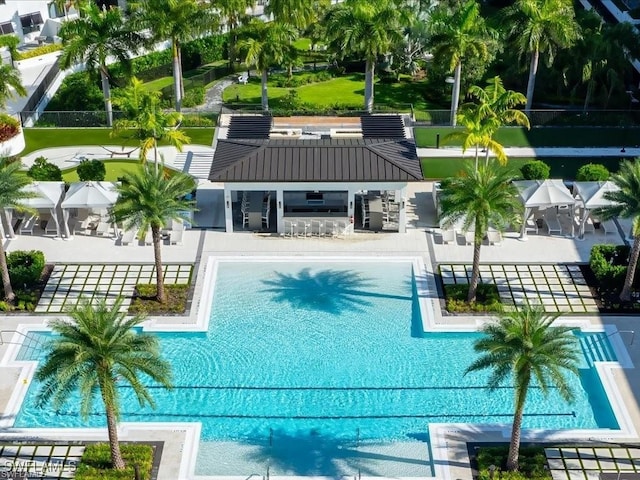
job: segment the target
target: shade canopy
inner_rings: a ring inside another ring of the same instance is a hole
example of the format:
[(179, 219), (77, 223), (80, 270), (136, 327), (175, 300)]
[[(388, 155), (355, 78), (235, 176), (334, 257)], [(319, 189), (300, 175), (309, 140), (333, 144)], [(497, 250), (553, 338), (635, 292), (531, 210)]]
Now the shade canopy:
[(107, 182), (78, 182), (71, 185), (61, 206), (63, 209), (76, 208), (99, 209), (109, 208), (114, 205), (118, 197), (117, 187), (115, 183)]
[(21, 201), (20, 203), (32, 209), (49, 209), (54, 208), (59, 204), (60, 200), (64, 193), (64, 182), (40, 182), (36, 181), (29, 184), (23, 188), (23, 191), (35, 194), (36, 196)]
[(566, 187), (561, 179), (549, 179), (545, 180), (530, 180), (514, 181), (513, 183), (519, 191), (520, 197), (523, 203), (526, 208), (543, 207), (549, 207), (563, 205), (571, 205), (575, 204), (575, 200)]
[(607, 192), (612, 192), (619, 191), (619, 187), (611, 181), (589, 181), (587, 182), (575, 182), (573, 185), (574, 191), (574, 195), (582, 201), (585, 209), (589, 210), (606, 207), (613, 205), (615, 202), (605, 198)]

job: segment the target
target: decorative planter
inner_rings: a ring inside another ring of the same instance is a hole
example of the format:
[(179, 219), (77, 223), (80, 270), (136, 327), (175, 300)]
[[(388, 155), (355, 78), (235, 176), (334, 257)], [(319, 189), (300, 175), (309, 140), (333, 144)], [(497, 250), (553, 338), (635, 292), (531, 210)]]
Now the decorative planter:
[(21, 153), (25, 148), (25, 140), (23, 130), (21, 127), (19, 133), (13, 137), (3, 142), (0, 142), (0, 157), (12, 157), (17, 155)]

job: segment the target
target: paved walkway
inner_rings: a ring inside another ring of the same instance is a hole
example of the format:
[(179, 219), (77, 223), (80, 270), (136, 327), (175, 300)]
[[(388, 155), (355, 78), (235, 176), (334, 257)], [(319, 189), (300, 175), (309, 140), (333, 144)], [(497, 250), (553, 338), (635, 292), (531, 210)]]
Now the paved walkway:
[(572, 447), (550, 448), (545, 449), (548, 464), (553, 480), (599, 480), (600, 472), (613, 473), (621, 480), (625, 480), (624, 473), (640, 473), (640, 448), (633, 447), (629, 448), (621, 447)]
[(0, 445), (0, 478), (12, 478), (10, 471), (17, 478), (60, 479), (74, 478), (77, 466), (84, 452), (85, 446), (58, 444), (31, 444), (27, 443), (14, 445)]
[[(622, 152), (623, 145), (619, 147), (596, 148), (550, 147), (504, 147), (505, 152), (508, 157), (595, 157), (640, 156), (640, 148), (635, 148), (625, 147)], [(475, 154), (474, 149), (469, 149), (463, 154), (461, 147), (446, 147), (442, 148), (417, 148), (417, 153), (420, 158), (437, 157), (459, 157), (474, 158)]]

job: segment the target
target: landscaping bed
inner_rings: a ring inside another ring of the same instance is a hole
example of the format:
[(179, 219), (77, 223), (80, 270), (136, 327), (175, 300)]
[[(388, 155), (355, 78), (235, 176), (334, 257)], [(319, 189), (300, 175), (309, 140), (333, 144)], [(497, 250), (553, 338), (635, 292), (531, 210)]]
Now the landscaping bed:
[[(474, 446), (470, 451), (471, 466), (475, 471), (475, 479), (482, 480), (498, 479), (511, 480), (531, 479), (538, 480), (549, 480), (552, 478), (547, 466), (546, 458), (543, 446), (521, 446), (519, 453), (519, 471), (515, 472), (504, 471), (509, 448), (508, 444), (497, 446)], [(492, 473), (490, 467), (496, 467)]]
[(16, 296), (14, 305), (9, 305), (4, 301), (0, 301), (0, 311), (4, 313), (25, 313), (34, 311), (55, 265), (45, 263), (44, 255), (39, 251), (15, 251), (7, 254), (7, 262), (12, 286)]
[[(142, 480), (151, 480), (153, 477), (154, 456), (160, 453), (154, 445), (121, 443), (120, 446), (123, 458), (127, 467), (123, 470), (113, 470), (111, 467), (111, 460), (109, 444), (105, 443), (99, 443), (97, 444), (90, 444), (86, 446), (84, 453), (75, 473), (75, 480), (129, 480), (135, 478)], [(135, 477), (135, 472), (134, 465), (138, 465), (139, 477)], [(159, 457), (156, 463), (159, 463)]]
[(156, 300), (156, 294), (157, 290), (155, 284), (138, 284), (136, 286), (129, 310), (129, 314), (182, 314), (186, 312), (189, 293), (190, 284), (171, 284), (165, 285), (165, 291), (167, 299), (166, 303), (162, 304)]
[(497, 286), (490, 284), (484, 284), (480, 283), (477, 288), (476, 301), (469, 304), (466, 300), (469, 288), (467, 284), (452, 284), (444, 285), (444, 289), (446, 310), (450, 313), (497, 313), (501, 312), (503, 308), (498, 291)]

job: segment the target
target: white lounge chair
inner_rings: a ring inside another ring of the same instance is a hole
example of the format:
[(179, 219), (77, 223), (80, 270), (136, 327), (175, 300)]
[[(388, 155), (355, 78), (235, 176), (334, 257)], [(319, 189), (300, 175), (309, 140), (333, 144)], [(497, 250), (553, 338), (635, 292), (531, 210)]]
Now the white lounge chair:
[(31, 215), (31, 216), (27, 218), (21, 223), (19, 233), (22, 234), (27, 234), (33, 235), (33, 230), (36, 223), (37, 219), (36, 215)]
[(176, 229), (171, 231), (170, 234), (170, 244), (173, 245), (181, 245), (184, 231), (181, 227), (180, 229)]
[(601, 226), (605, 233), (605, 235), (608, 234), (614, 234), (618, 233), (618, 231), (616, 223), (611, 219), (602, 221)]
[(502, 241), (502, 236), (500, 232), (496, 230), (491, 229), (487, 231), (487, 238), (490, 245), (501, 245)]
[(134, 242), (136, 235), (137, 232), (134, 230), (125, 230), (122, 235), (121, 240), (121, 244), (124, 245), (130, 245)]
[(472, 245), (474, 244), (475, 236), (475, 231), (471, 230), (471, 231), (464, 232), (464, 236), (466, 245)]
[(443, 244), (447, 244), (451, 242), (455, 242), (456, 241), (456, 237), (455, 230), (451, 229), (445, 229), (447, 230), (442, 230), (442, 242)]
[(560, 222), (557, 216), (557, 214), (553, 213), (547, 213), (544, 218), (547, 224), (548, 230), (549, 235), (552, 235), (554, 232), (561, 236), (562, 230)]
[(538, 232), (538, 228), (536, 220), (534, 218), (530, 218), (526, 220), (525, 229), (525, 233), (533, 233), (537, 234)]

